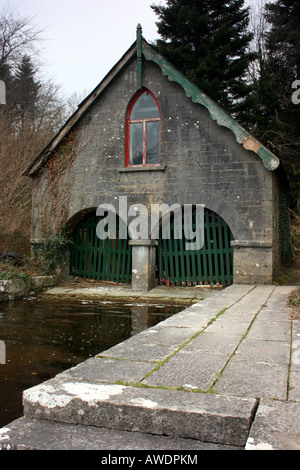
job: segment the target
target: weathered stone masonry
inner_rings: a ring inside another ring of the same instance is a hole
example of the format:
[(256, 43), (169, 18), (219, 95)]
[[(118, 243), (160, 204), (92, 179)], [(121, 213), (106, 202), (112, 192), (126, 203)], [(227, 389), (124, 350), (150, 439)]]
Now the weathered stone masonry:
[[(192, 101), (179, 81), (170, 81), (159, 64), (149, 60), (143, 60), (143, 87), (150, 90), (158, 100), (161, 111), (161, 132), (160, 165), (156, 167), (126, 167), (126, 118), (129, 104), (139, 89), (139, 77), (134, 45), (100, 85), (101, 90), (93, 92), (87, 99), (85, 111), (82, 106), (69, 123), (70, 132), (57, 137), (57, 142), (39, 157), (26, 172), (33, 177), (32, 241), (41, 241), (46, 230), (57, 230), (60, 224), (75, 223), (82, 211), (96, 209), (100, 204), (107, 203), (117, 206), (119, 196), (127, 196), (129, 204), (142, 203), (149, 207), (151, 203), (166, 204), (203, 204), (221, 216), (229, 226), (234, 236), (234, 283), (271, 282), (278, 268), (280, 256), (279, 237), (279, 189), (276, 171), (272, 171), (255, 151), (247, 150), (238, 142), (234, 132), (213, 120), (208, 108)], [(55, 174), (44, 155), (52, 155), (55, 147), (57, 163), (53, 168), (59, 168)], [(72, 140), (66, 141), (72, 130)], [(53, 184), (55, 178), (55, 191)]]

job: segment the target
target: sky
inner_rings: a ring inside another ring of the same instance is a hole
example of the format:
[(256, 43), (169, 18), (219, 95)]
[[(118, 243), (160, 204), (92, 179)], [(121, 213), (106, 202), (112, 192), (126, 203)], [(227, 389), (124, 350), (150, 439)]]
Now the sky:
[(32, 18), (32, 24), (42, 31), (41, 37), (43, 40), (40, 60), (42, 61), (44, 74), (56, 84), (60, 85), (62, 94), (67, 98), (74, 93), (83, 94), (91, 92), (123, 55), (136, 39), (136, 27), (139, 22), (142, 26), (143, 35), (147, 41), (151, 42), (159, 38), (156, 23), (158, 18), (150, 7), (151, 4), (165, 4), (166, 0), (0, 0), (0, 13), (6, 6), (22, 17)]

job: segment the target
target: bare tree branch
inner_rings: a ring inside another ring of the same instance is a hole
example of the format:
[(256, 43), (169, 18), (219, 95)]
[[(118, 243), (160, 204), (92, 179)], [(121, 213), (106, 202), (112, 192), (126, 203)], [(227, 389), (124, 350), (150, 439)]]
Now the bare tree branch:
[(23, 55), (36, 52), (38, 43), (40, 39), (41, 30), (32, 25), (32, 18), (21, 17), (17, 17), (15, 12), (13, 10), (5, 8), (0, 15), (0, 66), (9, 65), (12, 67), (18, 62)]

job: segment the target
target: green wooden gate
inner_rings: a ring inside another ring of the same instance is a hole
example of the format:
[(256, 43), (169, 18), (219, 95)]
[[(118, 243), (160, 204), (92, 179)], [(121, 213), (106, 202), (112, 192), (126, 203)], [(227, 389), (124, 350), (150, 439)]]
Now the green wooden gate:
[[(203, 247), (199, 250), (185, 250), (185, 238), (183, 233), (181, 239), (174, 239), (174, 218), (170, 225), (170, 239), (163, 239), (161, 232), (158, 245), (158, 266), (160, 281), (163, 285), (180, 286), (188, 286), (204, 284), (211, 285), (230, 285), (233, 281), (233, 249), (230, 245), (230, 242), (233, 238), (231, 231), (226, 223), (221, 217), (211, 210), (205, 209), (204, 214), (204, 242)], [(193, 231), (196, 227), (195, 218), (193, 215)]]
[(115, 234), (111, 232), (109, 237), (103, 240), (98, 237), (96, 233), (96, 228), (98, 223), (101, 218), (96, 216), (94, 212), (84, 218), (75, 228), (73, 234), (74, 247), (71, 253), (70, 260), (70, 273), (75, 277), (85, 278), (90, 279), (111, 281), (119, 283), (127, 283), (131, 282), (131, 247), (128, 242), (128, 239), (119, 239), (118, 235), (119, 231), (119, 222), (117, 216), (116, 230)]

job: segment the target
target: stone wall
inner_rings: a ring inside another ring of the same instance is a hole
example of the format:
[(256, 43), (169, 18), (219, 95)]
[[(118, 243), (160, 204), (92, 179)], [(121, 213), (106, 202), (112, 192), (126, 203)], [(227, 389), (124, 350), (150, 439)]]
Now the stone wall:
[(29, 295), (33, 295), (58, 284), (59, 280), (57, 276), (39, 276), (31, 279), (26, 282), (22, 279), (4, 280), (0, 280), (0, 302), (21, 299)]
[(220, 215), (228, 224), (236, 241), (234, 274), (236, 282), (270, 282), (278, 265), (278, 186), (276, 175), (265, 168), (260, 158), (237, 143), (232, 132), (213, 121), (205, 108), (192, 102), (185, 94), (181, 86), (162, 76), (160, 68), (153, 63), (144, 62), (144, 84), (158, 99), (161, 110), (161, 165), (155, 169), (145, 168), (134, 169), (125, 167), (126, 155), (126, 119), (129, 103), (138, 90), (138, 81), (134, 59), (112, 82), (72, 131), (72, 138), (61, 143), (52, 160), (34, 177), (33, 192), (33, 216), (32, 237), (39, 241), (47, 230), (55, 230), (62, 224), (77, 220), (82, 211), (96, 209), (100, 204), (109, 203), (118, 207), (118, 196), (128, 196), (128, 205), (142, 203), (149, 207), (151, 203), (182, 204), (203, 204)]

